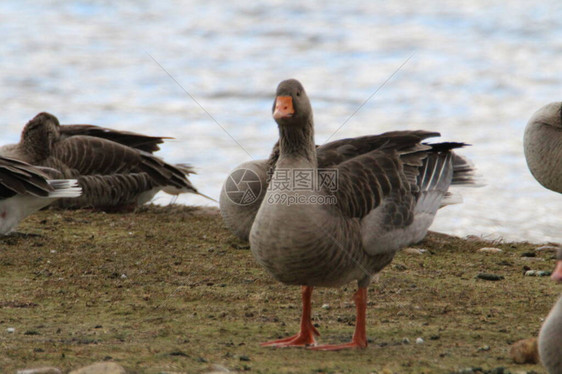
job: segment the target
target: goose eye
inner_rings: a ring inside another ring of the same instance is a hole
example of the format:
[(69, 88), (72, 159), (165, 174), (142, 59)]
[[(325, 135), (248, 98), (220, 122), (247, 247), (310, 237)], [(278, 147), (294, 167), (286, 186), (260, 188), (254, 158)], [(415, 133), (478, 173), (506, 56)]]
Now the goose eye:
[(296, 96), (300, 96), (300, 91), (297, 91)]

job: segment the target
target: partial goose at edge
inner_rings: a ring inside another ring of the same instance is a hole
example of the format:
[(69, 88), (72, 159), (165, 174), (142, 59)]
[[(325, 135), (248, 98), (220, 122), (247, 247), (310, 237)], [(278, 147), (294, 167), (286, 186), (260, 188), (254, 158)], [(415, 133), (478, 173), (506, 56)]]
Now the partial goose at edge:
[(75, 179), (52, 179), (47, 173), (56, 171), (41, 169), (21, 161), (0, 156), (0, 234), (4, 235), (12, 231), (22, 219), (43, 208), (60, 198), (77, 198), (81, 193), (81, 189)]

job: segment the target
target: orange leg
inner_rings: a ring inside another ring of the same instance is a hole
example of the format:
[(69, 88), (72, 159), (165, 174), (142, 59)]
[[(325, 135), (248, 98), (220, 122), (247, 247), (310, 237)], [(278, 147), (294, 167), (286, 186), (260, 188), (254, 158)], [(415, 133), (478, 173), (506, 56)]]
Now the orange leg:
[(367, 295), (367, 288), (359, 288), (357, 292), (354, 295), (354, 299), (356, 306), (356, 325), (354, 334), (350, 343), (331, 345), (325, 345), (312, 347), (309, 349), (318, 350), (332, 351), (351, 348), (367, 348), (366, 325), (366, 317)]
[(302, 286), (302, 297), (303, 311), (302, 313), (300, 331), (296, 335), (286, 338), (268, 342), (260, 344), (263, 346), (279, 347), (300, 346), (306, 346), (315, 344), (315, 340), (314, 335), (319, 336), (320, 335), (316, 328), (312, 325), (311, 318), (311, 299), (313, 287), (309, 286)]

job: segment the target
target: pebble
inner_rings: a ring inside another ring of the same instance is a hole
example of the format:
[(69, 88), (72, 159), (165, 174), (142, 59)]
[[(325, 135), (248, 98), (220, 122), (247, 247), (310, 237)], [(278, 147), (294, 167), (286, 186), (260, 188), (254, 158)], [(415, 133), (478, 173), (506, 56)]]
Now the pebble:
[(487, 273), (479, 273), (476, 277), (476, 278), (485, 280), (494, 281), (498, 281), (504, 279), (504, 277), (500, 275), (493, 274)]
[(541, 277), (548, 276), (552, 275), (550, 271), (542, 271), (532, 270), (528, 270), (525, 272), (525, 276), (536, 276)]
[(15, 332), (15, 328), (11, 327), (9, 327), (5, 330), (9, 333), (13, 333)]
[(53, 367), (41, 367), (37, 368), (33, 368), (17, 370), (15, 374), (62, 374), (61, 370), (57, 368)]
[(514, 362), (518, 364), (523, 364), (527, 363), (534, 364), (538, 363), (539, 359), (537, 340), (536, 338), (530, 338), (526, 339), (520, 340), (513, 344), (510, 350), (510, 355)]
[(120, 365), (116, 363), (112, 362), (100, 362), (82, 368), (71, 371), (69, 374), (126, 374), (126, 370)]
[(217, 364), (213, 364), (212, 366), (211, 364), (211, 371), (205, 373), (208, 374), (215, 374), (230, 373), (231, 371), (227, 368), (221, 365)]
[(548, 245), (544, 245), (536, 248), (535, 251), (540, 252), (556, 252), (559, 248), (560, 247)]
[(331, 308), (329, 304), (326, 303), (322, 305), (321, 308), (324, 309), (329, 310)]
[(403, 338), (402, 340), (402, 344), (410, 344), (410, 342), (409, 338)]
[(402, 250), (405, 253), (410, 254), (414, 254), (421, 255), (429, 251), (428, 250), (419, 248), (417, 248), (409, 247)]
[(478, 249), (478, 252), (491, 253), (498, 253), (503, 252), (502, 249), (493, 247), (485, 247)]
[(420, 337), (419, 337), (417, 338), (416, 339), (416, 344), (422, 344), (424, 343), (424, 339)]

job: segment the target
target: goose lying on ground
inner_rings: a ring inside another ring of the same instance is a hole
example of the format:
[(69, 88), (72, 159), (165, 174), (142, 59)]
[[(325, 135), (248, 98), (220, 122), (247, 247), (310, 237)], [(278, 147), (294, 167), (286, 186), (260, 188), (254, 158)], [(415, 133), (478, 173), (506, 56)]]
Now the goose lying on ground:
[[(346, 344), (319, 346), (313, 349), (336, 350), (347, 348), (363, 348), (367, 346), (366, 325), (367, 288), (372, 276), (390, 263), (398, 249), (423, 239), (439, 207), (446, 204), (447, 191), (454, 177), (454, 154), (451, 149), (463, 147), (463, 143), (423, 144), (422, 140), (440, 135), (438, 133), (419, 131), (398, 133), (375, 148), (366, 145), (364, 154), (344, 144), (341, 150), (350, 149), (352, 154), (334, 161), (327, 170), (319, 170), (319, 157), (314, 142), (312, 109), (304, 88), (296, 79), (279, 83), (276, 94), (273, 116), (279, 127), (279, 156), (272, 176), (252, 226), (249, 239), (252, 253), (260, 264), (276, 279), (286, 284), (301, 285), (303, 307), (300, 330), (295, 336), (266, 343), (266, 346), (292, 346), (313, 345), (318, 332), (311, 322), (311, 297), (313, 288), (318, 286), (338, 287), (356, 279), (359, 288), (354, 297), (357, 315), (355, 331), (351, 342)], [(302, 189), (302, 171), (312, 176), (312, 180), (324, 180), (323, 173), (336, 174), (336, 185), (315, 185), (311, 188)], [(367, 137), (355, 139), (359, 148)], [(465, 183), (472, 183), (469, 176)]]
[[(153, 151), (162, 138), (154, 137), (137, 146), (142, 149), (130, 147), (100, 136), (100, 129), (92, 129), (97, 135), (84, 135), (74, 127), (61, 133), (61, 127), (56, 117), (43, 111), (27, 123), (22, 132), (21, 140), (18, 144), (5, 146), (0, 149), (0, 155), (14, 158), (36, 165), (49, 167), (60, 171), (64, 178), (76, 178), (83, 191), (82, 197), (75, 199), (62, 199), (56, 204), (60, 207), (67, 208), (89, 207), (108, 210), (116, 210), (129, 209), (146, 203), (159, 191), (165, 188), (172, 188), (176, 191), (189, 192), (201, 195), (192, 185), (186, 176), (193, 170), (184, 167), (179, 168), (169, 164), (148, 152), (143, 151), (142, 148)], [(132, 133), (101, 131), (109, 136), (121, 135), (120, 139), (124, 142), (144, 136)]]
[(54, 201), (61, 198), (75, 198), (81, 195), (81, 189), (78, 185), (76, 180), (58, 179), (52, 179), (42, 170), (24, 162), (8, 158), (0, 157), (0, 234), (3, 235), (12, 231), (21, 220), (31, 214), (48, 205)]
[[(540, 360), (550, 374), (558, 374), (562, 373), (562, 297), (560, 297), (548, 315), (541, 328), (538, 339), (538, 345)], [(552, 274), (551, 278), (557, 282), (562, 282), (562, 247), (557, 252), (555, 269)]]
[(527, 164), (532, 174), (540, 184), (549, 189), (557, 192), (562, 193), (562, 102), (554, 102), (544, 106), (533, 114), (526, 127), (524, 135), (524, 150)]

